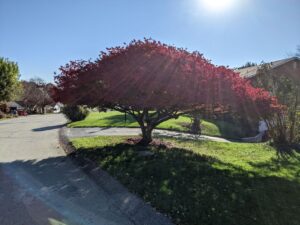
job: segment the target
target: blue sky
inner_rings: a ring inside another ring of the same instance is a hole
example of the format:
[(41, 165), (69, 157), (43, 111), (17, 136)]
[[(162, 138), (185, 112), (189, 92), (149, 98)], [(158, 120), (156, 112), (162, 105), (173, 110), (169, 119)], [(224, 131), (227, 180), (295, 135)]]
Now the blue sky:
[[(198, 50), (215, 64), (220, 65), (239, 66), (248, 61), (258, 62), (275, 60), (285, 58), (296, 51), (296, 46), (300, 44), (300, 0), (223, 0), (229, 2), (226, 7), (208, 6), (205, 0), (58, 0), (0, 0), (0, 56), (18, 62), (22, 79), (27, 79), (38, 76), (48, 81), (53, 81), (53, 73), (58, 70), (59, 66), (66, 64), (69, 60), (96, 58), (101, 50), (127, 42), (133, 39), (148, 37), (191, 50)], [(212, 0), (217, 4), (219, 0)]]

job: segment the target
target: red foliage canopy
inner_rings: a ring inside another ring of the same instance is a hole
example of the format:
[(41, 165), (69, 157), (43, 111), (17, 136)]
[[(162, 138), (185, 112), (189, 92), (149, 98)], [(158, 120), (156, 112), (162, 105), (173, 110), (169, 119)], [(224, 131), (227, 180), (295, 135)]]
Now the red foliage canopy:
[(109, 48), (106, 52), (102, 52), (96, 61), (73, 61), (60, 69), (61, 73), (55, 78), (57, 86), (55, 92), (56, 99), (67, 104), (81, 104), (93, 106), (109, 106), (123, 111), (130, 110), (166, 110), (174, 112), (187, 112), (197, 108), (204, 109), (215, 109), (230, 110), (243, 114), (262, 117), (267, 117), (274, 112), (281, 109), (276, 99), (267, 92), (261, 89), (252, 87), (250, 83), (228, 68), (215, 66), (208, 61), (198, 52), (191, 53), (184, 49), (178, 48), (148, 39), (141, 41), (133, 41), (129, 44), (121, 47)]

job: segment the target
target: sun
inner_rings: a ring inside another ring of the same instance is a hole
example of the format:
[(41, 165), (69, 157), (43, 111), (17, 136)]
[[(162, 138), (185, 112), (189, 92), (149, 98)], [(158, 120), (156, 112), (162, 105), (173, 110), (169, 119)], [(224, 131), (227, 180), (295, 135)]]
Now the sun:
[(203, 5), (207, 10), (212, 11), (218, 12), (225, 11), (231, 8), (235, 5), (236, 1), (237, 0), (200, 0)]

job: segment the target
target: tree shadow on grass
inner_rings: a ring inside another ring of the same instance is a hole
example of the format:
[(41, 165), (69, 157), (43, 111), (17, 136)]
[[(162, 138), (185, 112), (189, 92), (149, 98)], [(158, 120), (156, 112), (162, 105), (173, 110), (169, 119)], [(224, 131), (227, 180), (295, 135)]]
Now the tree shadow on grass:
[(295, 152), (299, 152), (300, 154), (300, 144), (291, 144), (287, 143), (281, 144), (283, 143), (278, 143), (270, 142), (271, 146), (275, 149), (276, 149), (278, 157), (285, 159), (287, 159), (291, 157), (295, 157), (296, 156)]
[(276, 172), (274, 173), (280, 172), (283, 168), (287, 170), (295, 177), (296, 177), (300, 178), (300, 155), (298, 154), (293, 154), (292, 152), (292, 155), (283, 155), (285, 156), (280, 155), (276, 158), (272, 158), (270, 161), (266, 162), (261, 162), (257, 163), (253, 162), (248, 162), (249, 164), (255, 168), (259, 169), (261, 174), (264, 175), (271, 172)]
[[(81, 149), (76, 152), (77, 157), (86, 157), (98, 162), (101, 166), (120, 181), (133, 192), (138, 194), (160, 211), (171, 216), (176, 224), (187, 225), (209, 224), (220, 225), (251, 225), (255, 224), (264, 225), (283, 224), (298, 225), (300, 220), (300, 186), (299, 182), (273, 176), (267, 176), (247, 171), (228, 163), (221, 162), (214, 158), (200, 155), (187, 150), (175, 148), (170, 149), (162, 147), (142, 147), (126, 144), (119, 144), (114, 146), (109, 146), (95, 150)], [(152, 157), (140, 157), (139, 150), (155, 152)], [(274, 163), (270, 162), (270, 166)]]
[(251, 135), (255, 136), (257, 134), (253, 133), (251, 134), (242, 127), (236, 124), (231, 123), (226, 121), (221, 120), (217, 120), (207, 119), (205, 120), (216, 125), (217, 126), (222, 137), (227, 138), (233, 139), (235, 140), (239, 140), (244, 137)]
[[(131, 124), (137, 122), (132, 118), (133, 117), (127, 114), (126, 116), (126, 120), (125, 121), (125, 116), (124, 114), (122, 115), (113, 115), (105, 118), (105, 122), (107, 126), (115, 127), (118, 126), (127, 126)], [(101, 120), (104, 118), (99, 119)]]

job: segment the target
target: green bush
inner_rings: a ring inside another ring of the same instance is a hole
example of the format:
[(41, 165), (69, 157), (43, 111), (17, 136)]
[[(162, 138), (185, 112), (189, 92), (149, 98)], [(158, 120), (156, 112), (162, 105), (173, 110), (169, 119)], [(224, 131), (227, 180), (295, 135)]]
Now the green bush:
[(63, 109), (63, 113), (69, 120), (73, 122), (78, 121), (85, 119), (88, 115), (89, 114), (89, 110), (85, 107), (84, 106), (80, 106), (76, 105), (77, 106), (65, 106)]
[(0, 119), (2, 119), (6, 118), (6, 114), (4, 114), (0, 109)]
[(5, 114), (6, 113), (9, 111), (7, 104), (8, 103), (2, 102), (0, 102), (0, 114), (3, 113)]

